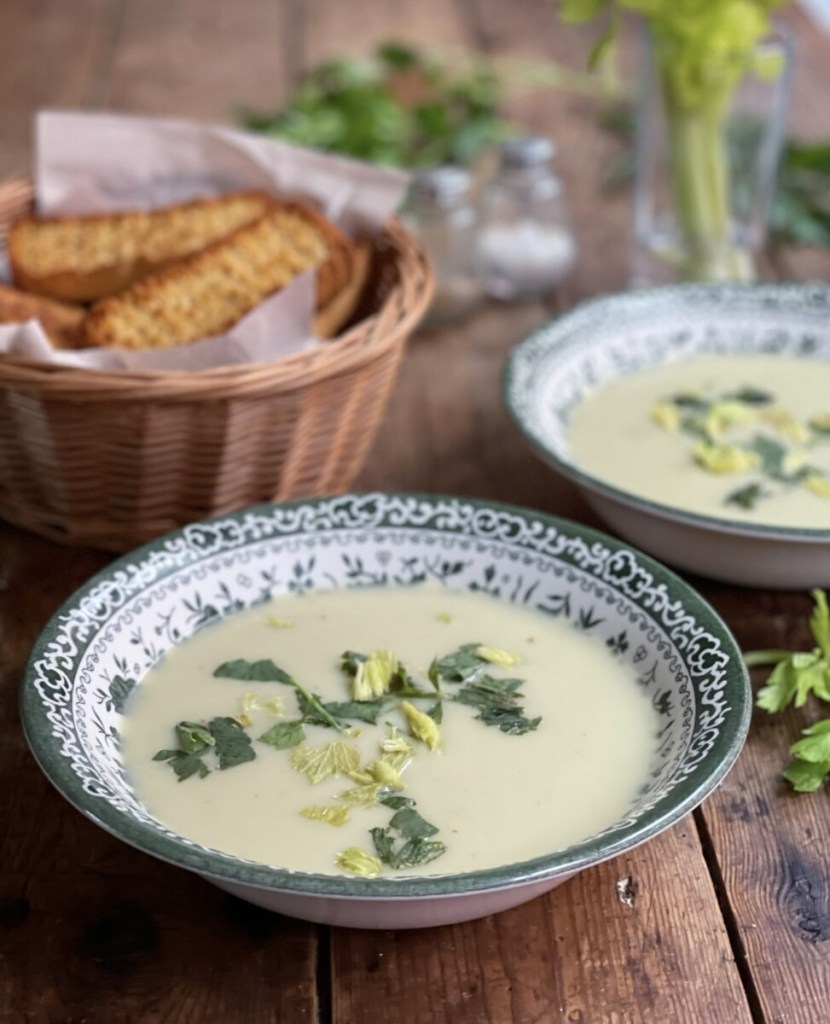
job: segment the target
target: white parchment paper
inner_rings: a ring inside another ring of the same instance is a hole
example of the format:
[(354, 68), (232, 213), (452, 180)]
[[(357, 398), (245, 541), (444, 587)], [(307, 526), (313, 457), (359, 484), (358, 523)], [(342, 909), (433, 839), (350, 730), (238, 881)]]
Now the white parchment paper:
[[(264, 189), (282, 197), (308, 200), (347, 232), (378, 230), (398, 208), (408, 183), (407, 174), (307, 149), (219, 125), (108, 114), (43, 111), (36, 119), (35, 183), (37, 213), (44, 216), (67, 214), (79, 215), (156, 207), (240, 189)], [(226, 334), (167, 350), (91, 349), (72, 351), (54, 350), (38, 324), (0, 325), (0, 351), (70, 366), (118, 370), (154, 369), (195, 371), (222, 365), (269, 361), (320, 343), (313, 335), (314, 273), (303, 274), (261, 304)]]

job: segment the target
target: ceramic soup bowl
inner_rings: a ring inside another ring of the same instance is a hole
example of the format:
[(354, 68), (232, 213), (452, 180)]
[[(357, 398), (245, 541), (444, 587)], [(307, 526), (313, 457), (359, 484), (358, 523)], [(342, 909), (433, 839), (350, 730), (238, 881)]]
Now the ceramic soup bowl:
[(504, 399), (514, 423), (541, 459), (578, 486), (588, 502), (613, 530), (663, 561), (709, 578), (763, 588), (802, 588), (830, 585), (830, 504), (827, 500), (827, 527), (802, 528), (768, 525), (722, 514), (707, 515), (646, 499), (620, 486), (611, 485), (580, 465), (569, 448), (568, 429), (571, 413), (585, 396), (628, 375), (705, 353), (787, 355), (830, 361), (830, 289), (821, 285), (780, 284), (760, 285), (692, 284), (642, 290), (589, 301), (541, 328), (518, 345), (511, 353), (504, 376)]
[[(451, 497), (384, 494), (366, 494), (261, 506), (184, 528), (115, 561), (68, 600), (44, 629), (33, 650), (22, 689), (22, 716), (28, 742), (40, 766), (64, 797), (95, 823), (140, 850), (203, 876), (218, 886), (258, 905), (307, 920), (347, 926), (387, 928), (430, 926), (476, 918), (514, 906), (552, 888), (579, 871), (649, 839), (686, 814), (718, 784), (737, 757), (747, 732), (751, 706), (747, 675), (733, 638), (713, 610), (690, 586), (645, 555), (616, 540), (571, 522), (510, 506)], [(461, 874), (366, 878), (308, 874), (239, 859), (189, 840), (156, 821), (138, 799), (124, 770), (119, 739), (131, 693), (165, 650), (237, 611), (285, 593), (323, 588), (415, 583), (436, 580), (442, 587), (482, 589), (506, 601), (526, 603), (604, 640), (615, 658), (627, 660), (659, 715), (659, 740), (647, 781), (627, 814), (597, 835), (529, 861)]]

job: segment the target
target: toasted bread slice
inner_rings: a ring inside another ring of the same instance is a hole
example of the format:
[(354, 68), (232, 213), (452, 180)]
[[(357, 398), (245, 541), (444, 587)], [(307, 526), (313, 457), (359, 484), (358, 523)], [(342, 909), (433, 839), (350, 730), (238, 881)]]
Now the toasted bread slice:
[(203, 198), (158, 209), (86, 216), (24, 217), (14, 222), (9, 232), (8, 255), (14, 283), (23, 290), (65, 301), (88, 302), (119, 292), (144, 276), (207, 245), (262, 216), (273, 200), (266, 192), (241, 191), (213, 198)]
[(37, 319), (55, 348), (69, 349), (78, 347), (80, 336), (80, 326), (86, 312), (83, 306), (68, 304), (22, 292), (17, 289), (0, 284), (0, 323), (20, 323), (32, 319)]
[(345, 328), (353, 318), (362, 298), (371, 273), (373, 257), (373, 245), (369, 238), (356, 240), (354, 244), (352, 274), (345, 287), (333, 296), (329, 302), (320, 308), (315, 316), (313, 324), (315, 334), (318, 338), (327, 339), (333, 338)]
[(100, 300), (93, 306), (81, 326), (85, 343), (92, 346), (116, 346), (136, 349), (173, 347), (225, 332), (261, 302), (305, 270), (317, 269), (317, 306), (325, 306), (346, 285), (352, 274), (353, 246), (349, 239), (318, 212), (300, 203), (275, 203), (263, 216), (204, 249), (140, 281), (121, 294)]

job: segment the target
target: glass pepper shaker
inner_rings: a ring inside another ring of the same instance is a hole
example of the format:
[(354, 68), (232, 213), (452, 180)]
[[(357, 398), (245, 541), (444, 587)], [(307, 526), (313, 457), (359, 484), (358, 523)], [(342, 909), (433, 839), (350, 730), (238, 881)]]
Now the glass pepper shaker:
[(509, 140), (501, 145), (499, 168), (482, 191), (479, 255), (485, 290), (493, 297), (508, 300), (542, 294), (561, 281), (574, 263), (576, 250), (562, 184), (553, 167), (555, 148), (553, 141), (540, 135)]
[(469, 172), (462, 167), (447, 165), (415, 173), (413, 177), (407, 199), (400, 213), (401, 222), (421, 240), (428, 253), (436, 278), (435, 295), (423, 323), (427, 326), (435, 326), (463, 317), (477, 305), (484, 295), (478, 265), (476, 244), (478, 221), (477, 210), (471, 194), (472, 181)]

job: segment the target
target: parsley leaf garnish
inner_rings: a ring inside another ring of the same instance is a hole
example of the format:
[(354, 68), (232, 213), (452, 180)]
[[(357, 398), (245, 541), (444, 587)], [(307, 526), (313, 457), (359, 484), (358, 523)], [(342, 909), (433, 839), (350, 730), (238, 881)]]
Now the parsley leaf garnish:
[(287, 749), (297, 746), (305, 740), (305, 733), (301, 719), (292, 721), (280, 722), (275, 724), (259, 737), (259, 741), (279, 749)]
[(681, 417), (680, 428), (683, 433), (698, 440), (708, 441), (709, 437), (708, 433), (700, 420), (691, 416)]
[(293, 685), (294, 681), (291, 676), (268, 659), (251, 662), (246, 659), (240, 658), (222, 664), (214, 671), (213, 676), (219, 678), (231, 678), (244, 681), (268, 682), (274, 681)]
[(751, 386), (744, 386), (735, 392), (727, 393), (724, 398), (731, 401), (738, 401), (748, 405), (759, 406), (763, 406), (771, 404), (774, 400), (774, 395), (768, 391)]
[(323, 703), (318, 698), (310, 702), (303, 693), (298, 693), (298, 702), (303, 718), (306, 723), (326, 726), (330, 724), (330, 718), (361, 721), (370, 724), (377, 724), (378, 716), (386, 705), (386, 701), (382, 698), (366, 701), (330, 702)]
[(289, 674), (268, 659), (252, 662), (242, 658), (221, 664), (212, 675), (219, 678), (229, 678), (246, 681), (258, 681), (263, 682), (274, 681), (295, 687), (304, 715), (313, 710), (315, 717), (315, 724), (323, 724), (341, 731), (343, 727), (331, 713), (327, 711), (320, 698), (311, 693)]
[(488, 663), (481, 655), (477, 653), (481, 645), (477, 643), (463, 644), (458, 650), (439, 659), (434, 660), (429, 670), (429, 677), (435, 686), (435, 680), (442, 679), (449, 682), (463, 682), (474, 678), (484, 671)]
[(441, 700), (437, 700), (427, 709), (426, 714), (434, 721), (436, 725), (441, 725), (443, 721), (443, 704)]
[[(522, 679), (499, 679), (491, 672), (518, 664), (521, 658), (501, 648), (473, 643), (434, 660), (427, 673), (432, 689), (423, 689), (403, 667), (394, 653), (380, 648), (366, 655), (348, 649), (341, 656), (341, 668), (351, 678), (352, 700), (324, 702), (271, 660), (238, 658), (221, 663), (213, 672), (214, 677), (261, 683), (277, 682), (294, 688), (301, 717), (274, 723), (256, 739), (278, 750), (290, 750), (290, 765), (315, 785), (335, 776), (348, 777), (358, 785), (339, 795), (340, 805), (311, 805), (300, 812), (303, 817), (337, 826), (347, 821), (350, 807), (384, 805), (394, 812), (386, 826), (370, 829), (377, 858), (355, 846), (338, 854), (337, 862), (344, 870), (367, 877), (378, 873), (381, 863), (398, 870), (429, 863), (446, 852), (436, 827), (421, 816), (411, 798), (403, 796), (402, 771), (416, 751), (392, 724), (390, 733), (380, 744), (380, 757), (361, 767), (360, 750), (342, 740), (315, 747), (306, 744), (306, 725), (324, 725), (352, 735), (359, 731), (341, 724), (349, 719), (377, 726), (380, 713), (392, 706), (404, 715), (411, 735), (433, 751), (441, 745), (439, 726), (447, 699), (476, 708), (478, 719), (507, 733), (520, 734), (536, 728), (541, 718), (529, 719), (520, 707)], [(167, 762), (181, 781), (195, 775), (205, 778), (212, 771), (206, 759), (211, 757), (221, 771), (254, 759), (257, 755), (246, 729), (254, 723), (249, 713), (268, 704), (259, 693), (243, 697), (243, 712), (239, 718), (217, 717), (206, 723), (184, 720), (175, 727), (179, 748), (158, 751), (154, 759)], [(407, 698), (431, 700), (429, 710), (423, 710), (410, 702)], [(452, 695), (442, 693), (443, 682), (452, 684)], [(280, 715), (281, 701), (269, 698)]]
[(377, 802), (392, 809), (397, 810), (404, 808), (413, 808), (416, 802), (411, 798), (402, 795), (386, 789), (378, 793)]
[(495, 679), (489, 676), (485, 676), (480, 679), (461, 688), (453, 699), (457, 701), (477, 708), (480, 712), (476, 717), (488, 725), (496, 726), (503, 732), (514, 735), (520, 735), (536, 729), (541, 721), (541, 716), (529, 720), (517, 702), (523, 697), (517, 691), (523, 680), (517, 679)]
[(230, 717), (218, 717), (211, 720), (209, 724), (210, 732), (214, 740), (214, 749), (218, 758), (220, 770), (224, 770), (255, 759), (256, 755), (250, 738), (240, 724), (234, 719)]
[(379, 802), (394, 809), (395, 813), (386, 827), (375, 827), (370, 830), (376, 854), (382, 862), (395, 869), (415, 866), (431, 862), (446, 851), (445, 843), (430, 838), (438, 833), (438, 828), (425, 820), (417, 811), (413, 800), (399, 795), (379, 796)]
[(161, 750), (154, 755), (153, 761), (166, 761), (176, 774), (179, 782), (184, 781), (197, 773), (201, 779), (210, 774), (210, 770), (199, 755), (178, 750)]
[(415, 867), (421, 864), (428, 864), (446, 852), (446, 847), (440, 840), (410, 839), (396, 848), (388, 846), (388, 835), (384, 835), (381, 846), (377, 845), (379, 838), (376, 834), (389, 834), (389, 828), (372, 828), (372, 837), (378, 857), (391, 867)]
[(190, 754), (198, 753), (215, 744), (215, 740), (211, 733), (209, 728), (199, 723), (183, 721), (176, 726), (176, 733), (180, 749), (184, 752)]
[(347, 650), (341, 655), (341, 666), (344, 672), (352, 676), (356, 674), (361, 664), (367, 662), (368, 656), (358, 652)]
[(177, 775), (179, 782), (196, 775), (203, 779), (211, 772), (204, 760), (204, 756), (211, 755), (216, 759), (221, 771), (255, 759), (256, 755), (252, 747), (250, 738), (236, 719), (226, 717), (216, 717), (206, 725), (187, 721), (179, 722), (175, 729), (180, 748), (160, 750), (154, 755), (153, 760), (167, 762)]
[(784, 462), (788, 451), (786, 446), (777, 441), (762, 435), (756, 435), (748, 445), (750, 449), (760, 456), (764, 473), (771, 478), (779, 480), (786, 480), (788, 476), (784, 469)]
[(711, 402), (698, 395), (679, 393), (671, 397), (671, 402), (676, 406), (681, 409), (699, 412), (704, 412), (709, 410)]
[(404, 836), (408, 838), (428, 838), (438, 833), (437, 827), (426, 821), (417, 811), (414, 807), (403, 807), (394, 814), (390, 821), (389, 826), (398, 830)]
[(486, 647), (479, 644), (464, 644), (454, 652), (433, 661), (429, 671), (430, 678), (437, 687), (441, 680), (453, 683), (464, 683), (449, 699), (478, 709), (476, 717), (486, 725), (499, 728), (502, 732), (513, 735), (520, 735), (536, 729), (541, 721), (540, 717), (531, 719), (526, 716), (519, 703), (524, 696), (518, 691), (524, 680), (514, 678), (500, 679), (491, 675), (488, 670), (495, 664), (507, 664), (519, 660), (498, 649)]
[(748, 510), (752, 510), (760, 499), (765, 496), (765, 492), (761, 484), (755, 482), (738, 489), (729, 494), (723, 501), (727, 504), (733, 504), (741, 508)]

